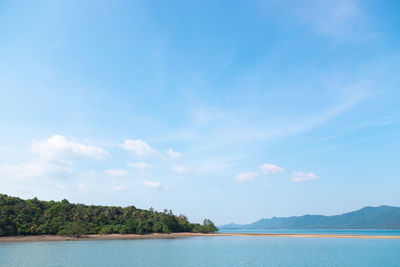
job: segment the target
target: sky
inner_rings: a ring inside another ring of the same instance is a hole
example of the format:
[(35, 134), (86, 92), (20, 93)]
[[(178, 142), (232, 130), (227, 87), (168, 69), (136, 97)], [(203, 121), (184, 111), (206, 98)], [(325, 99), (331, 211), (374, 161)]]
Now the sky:
[(76, 203), (127, 206), (133, 205), (139, 208), (172, 209), (174, 213), (187, 215), (194, 223), (209, 218), (219, 225), (227, 223), (250, 223), (262, 218), (311, 214), (338, 215), (367, 206), (391, 205), (400, 207), (400, 48), (400, 1), (323, 0), (169, 1), (4, 1), (0, 1), (0, 193), (25, 198), (37, 197), (44, 200), (67, 200)]

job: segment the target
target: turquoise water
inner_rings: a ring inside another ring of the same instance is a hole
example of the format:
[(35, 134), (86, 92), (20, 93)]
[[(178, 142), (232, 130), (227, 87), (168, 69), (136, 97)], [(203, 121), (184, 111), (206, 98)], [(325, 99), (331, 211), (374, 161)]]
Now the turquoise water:
[(0, 266), (79, 266), (210, 266), (366, 266), (400, 266), (400, 240), (370, 239), (320, 238), (252, 237), (191, 237), (189, 238), (140, 240), (87, 241), (40, 242), (22, 243), (0, 243)]
[(349, 235), (389, 235), (400, 236), (400, 230), (355, 230), (351, 229), (347, 230), (343, 229), (326, 229), (328, 230), (320, 229), (221, 229), (218, 233), (270, 233), (293, 234), (326, 234)]

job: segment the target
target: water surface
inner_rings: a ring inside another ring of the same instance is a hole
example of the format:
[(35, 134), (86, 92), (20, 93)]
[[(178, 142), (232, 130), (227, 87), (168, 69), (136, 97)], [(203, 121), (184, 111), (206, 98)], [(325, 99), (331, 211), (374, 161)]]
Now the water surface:
[(393, 266), (400, 266), (400, 240), (369, 239), (319, 238), (263, 237), (250, 237), (218, 236), (216, 237), (196, 237), (169, 239), (127, 240), (68, 241), (54, 242), (0, 243), (0, 266), (116, 266), (255, 266)]
[(262, 229), (263, 228), (255, 229), (251, 229), (239, 228), (237, 229), (220, 229), (219, 233), (265, 233), (278, 234), (276, 233), (283, 234), (317, 234), (340, 235), (370, 235), (379, 236), (379, 235), (383, 236), (387, 235), (400, 236), (400, 230), (385, 230), (377, 229), (379, 230), (371, 229), (373, 230), (367, 229), (359, 229), (361, 230), (355, 229), (266, 229), (268, 228)]

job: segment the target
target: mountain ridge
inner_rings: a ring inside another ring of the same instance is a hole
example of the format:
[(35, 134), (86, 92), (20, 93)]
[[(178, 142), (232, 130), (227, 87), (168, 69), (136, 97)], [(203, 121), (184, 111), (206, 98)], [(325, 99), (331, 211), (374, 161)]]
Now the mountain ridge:
[(269, 229), (400, 229), (400, 207), (382, 205), (377, 207), (367, 206), (357, 210), (337, 215), (328, 216), (322, 215), (312, 215), (308, 214), (300, 216), (264, 218), (249, 224), (241, 224), (229, 223), (218, 227), (221, 229), (262, 229), (260, 228)]

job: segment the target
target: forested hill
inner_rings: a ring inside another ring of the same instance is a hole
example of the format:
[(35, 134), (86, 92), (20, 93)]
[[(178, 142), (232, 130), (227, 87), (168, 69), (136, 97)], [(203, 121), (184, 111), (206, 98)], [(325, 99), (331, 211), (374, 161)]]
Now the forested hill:
[(36, 235), (40, 234), (80, 236), (84, 234), (108, 234), (115, 233), (126, 234), (131, 233), (144, 234), (148, 233), (193, 232), (200, 232), (205, 233), (214, 232), (218, 230), (211, 220), (205, 219), (202, 225), (190, 223), (184, 215), (176, 216), (171, 211), (157, 212), (152, 209), (148, 210), (137, 209), (133, 206), (125, 207), (89, 206), (81, 204), (75, 204), (69, 203), (66, 199), (60, 202), (50, 201), (41, 201), (36, 198), (27, 200), (0, 194), (0, 236), (11, 235)]
[(269, 229), (400, 229), (400, 207), (381, 206), (379, 207), (366, 207), (356, 211), (334, 216), (310, 215), (306, 215), (298, 217), (274, 217), (270, 219), (262, 219), (253, 223), (245, 225), (234, 224), (234, 223), (225, 225), (219, 227), (224, 229), (247, 228), (258, 229), (262, 228)]

